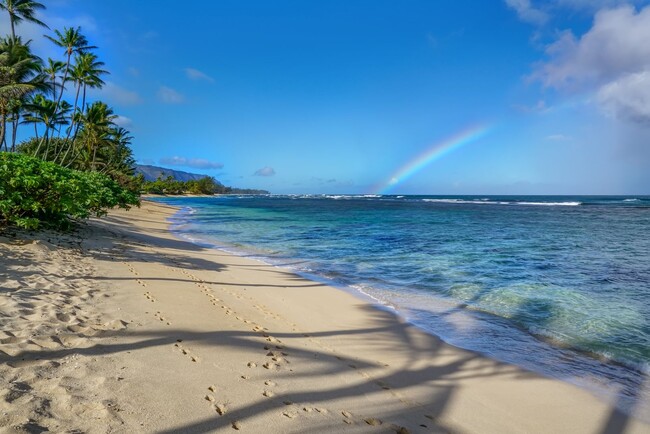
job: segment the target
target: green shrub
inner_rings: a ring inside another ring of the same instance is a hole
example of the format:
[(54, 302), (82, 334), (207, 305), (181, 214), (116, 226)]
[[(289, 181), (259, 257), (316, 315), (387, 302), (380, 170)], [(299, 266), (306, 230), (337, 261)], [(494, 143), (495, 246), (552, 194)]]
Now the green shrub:
[(211, 177), (206, 176), (197, 180), (180, 181), (176, 180), (171, 176), (163, 179), (161, 175), (156, 181), (142, 182), (142, 191), (149, 194), (169, 194), (173, 195), (178, 194), (204, 195), (223, 194), (230, 192), (230, 187), (226, 187), (218, 181)]
[(71, 219), (82, 219), (106, 214), (107, 210), (116, 206), (127, 209), (134, 205), (139, 206), (139, 198), (133, 193), (121, 187), (108, 177), (96, 172), (82, 172), (65, 168), (56, 164), (21, 154), (0, 152), (0, 221), (30, 229), (35, 229), (42, 226), (63, 227), (68, 226)]

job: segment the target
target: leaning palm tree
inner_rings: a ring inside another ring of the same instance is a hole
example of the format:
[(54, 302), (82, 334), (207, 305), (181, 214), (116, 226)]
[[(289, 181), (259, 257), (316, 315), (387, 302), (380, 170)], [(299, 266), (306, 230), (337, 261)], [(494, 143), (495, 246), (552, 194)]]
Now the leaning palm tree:
[(83, 77), (82, 81), (83, 85), (82, 106), (82, 111), (84, 111), (86, 106), (86, 95), (87, 89), (101, 89), (105, 83), (100, 77), (103, 75), (111, 74), (106, 70), (100, 69), (105, 65), (104, 62), (97, 61), (97, 56), (90, 53), (83, 53), (78, 60), (79, 67), (83, 72)]
[(88, 106), (85, 113), (81, 115), (79, 121), (81, 125), (79, 136), (75, 143), (78, 147), (78, 152), (82, 159), (83, 168), (87, 170), (96, 170), (98, 152), (102, 147), (111, 146), (111, 129), (115, 126), (114, 121), (117, 117), (111, 108), (101, 101), (96, 101)]
[(134, 175), (135, 171), (135, 161), (130, 146), (133, 139), (129, 131), (122, 127), (109, 128), (110, 138), (110, 147), (106, 148), (105, 159), (107, 163), (105, 167), (102, 171), (110, 176), (114, 179), (127, 178)]
[[(86, 103), (86, 96), (87, 88), (102, 88), (105, 82), (99, 77), (109, 72), (100, 68), (104, 66), (104, 63), (97, 60), (97, 56), (92, 53), (81, 53), (75, 57), (75, 63), (70, 72), (70, 81), (75, 82), (76, 91), (74, 103), (74, 111), (76, 112), (78, 104), (80, 92), (83, 89), (81, 108), (81, 113), (85, 113)], [(73, 129), (75, 139), (80, 125), (77, 121), (75, 128), (75, 119), (68, 131), (68, 139)]]
[(63, 61), (55, 60), (48, 58), (47, 64), (42, 70), (43, 74), (47, 76), (50, 89), (54, 98), (56, 97), (58, 84), (56, 79), (60, 79), (62, 76), (60, 75), (66, 65)]
[(9, 15), (11, 28), (11, 35), (14, 40), (16, 37), (15, 30), (15, 26), (23, 21), (31, 22), (47, 28), (49, 28), (46, 24), (36, 18), (35, 14), (37, 10), (45, 9), (44, 5), (38, 2), (31, 0), (0, 0), (0, 9), (7, 11)]
[(26, 114), (23, 123), (30, 123), (35, 125), (43, 124), (45, 128), (42, 139), (39, 142), (34, 152), (34, 156), (39, 156), (42, 145), (45, 144), (46, 146), (43, 159), (48, 159), (49, 151), (49, 143), (50, 133), (63, 125), (68, 124), (68, 115), (71, 110), (71, 106), (65, 101), (62, 102), (59, 110), (56, 109), (56, 102), (45, 98), (42, 94), (38, 94), (31, 98), (25, 105)]
[(40, 72), (41, 61), (38, 57), (32, 54), (28, 44), (23, 44), (20, 38), (7, 38), (0, 39), (0, 144), (4, 144), (5, 150), (9, 150), (6, 141), (7, 121), (11, 115), (13, 124), (12, 151), (15, 146), (15, 134), (18, 126), (22, 101), (30, 94), (44, 88), (44, 78)]
[(65, 82), (67, 81), (70, 70), (70, 63), (73, 54), (80, 54), (97, 47), (89, 45), (87, 39), (80, 32), (80, 27), (74, 28), (70, 28), (64, 27), (63, 32), (55, 29), (56, 38), (46, 35), (44, 36), (58, 46), (65, 49), (66, 61), (63, 78), (62, 77), (61, 89), (57, 101), (57, 107), (59, 106), (65, 89)]

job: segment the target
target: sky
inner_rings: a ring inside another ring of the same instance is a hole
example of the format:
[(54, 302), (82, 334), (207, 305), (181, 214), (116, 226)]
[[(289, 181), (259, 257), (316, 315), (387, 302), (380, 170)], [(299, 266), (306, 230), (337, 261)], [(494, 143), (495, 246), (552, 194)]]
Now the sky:
[[(113, 106), (120, 124), (132, 132), (134, 153), (138, 162), (211, 175), (227, 185), (264, 189), (279, 193), (506, 194), (650, 194), (650, 1), (584, 0), (352, 0), (303, 1), (233, 0), (192, 2), (112, 0), (41, 0), (48, 8), (38, 16), (53, 29), (79, 25), (110, 72), (104, 87), (91, 95)], [(52, 31), (24, 23), (16, 29), (41, 57), (62, 57), (62, 52), (41, 36)], [(0, 33), (9, 32), (5, 15), (0, 17)]]

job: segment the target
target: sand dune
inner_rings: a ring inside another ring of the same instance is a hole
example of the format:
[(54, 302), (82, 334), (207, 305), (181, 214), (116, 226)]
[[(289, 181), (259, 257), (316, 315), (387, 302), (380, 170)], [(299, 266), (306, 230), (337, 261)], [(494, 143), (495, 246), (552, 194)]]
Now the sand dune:
[(414, 433), (419, 432), (546, 433), (650, 432), (649, 426), (620, 413), (584, 391), (449, 345), (342, 291), (309, 281), (267, 264), (186, 243), (170, 236), (165, 219), (175, 210), (146, 202), (142, 209), (115, 213), (70, 235), (41, 234), (37, 238), (3, 236), (0, 240), (0, 390), (0, 429), (4, 432), (124, 432), (193, 433), (206, 432), (295, 433), (341, 432)]

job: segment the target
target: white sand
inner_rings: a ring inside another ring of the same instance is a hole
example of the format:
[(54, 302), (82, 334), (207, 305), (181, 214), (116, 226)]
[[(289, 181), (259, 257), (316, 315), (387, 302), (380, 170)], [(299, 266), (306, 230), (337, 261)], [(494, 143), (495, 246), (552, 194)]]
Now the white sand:
[(40, 234), (35, 242), (0, 236), (0, 432), (125, 432), (193, 433), (214, 432), (284, 433), (351, 432), (599, 433), (612, 432), (650, 433), (649, 426), (616, 411), (583, 390), (448, 345), (345, 292), (304, 279), (272, 266), (177, 240), (167, 230), (166, 218), (175, 210), (146, 202), (142, 209), (114, 212), (108, 218), (92, 222), (77, 235)]

